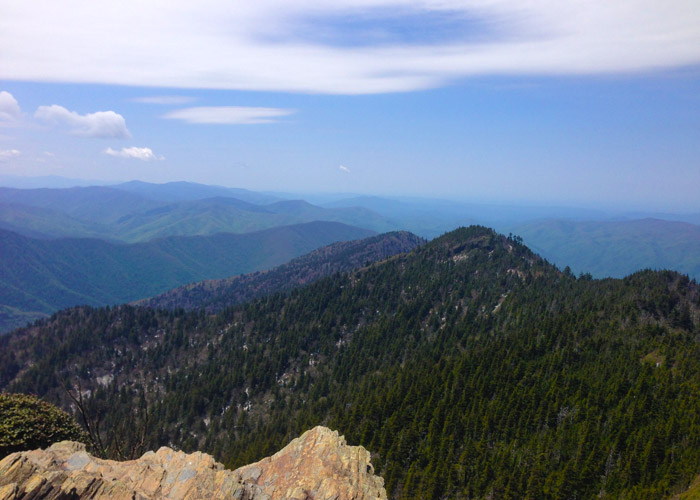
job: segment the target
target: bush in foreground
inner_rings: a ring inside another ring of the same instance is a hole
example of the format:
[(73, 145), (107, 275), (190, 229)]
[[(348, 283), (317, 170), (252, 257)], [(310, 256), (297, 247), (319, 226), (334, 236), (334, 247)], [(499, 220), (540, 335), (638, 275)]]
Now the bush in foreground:
[(88, 442), (88, 437), (71, 416), (56, 407), (33, 396), (22, 394), (10, 394), (0, 393), (0, 459), (15, 452), (47, 447), (56, 442), (66, 440)]

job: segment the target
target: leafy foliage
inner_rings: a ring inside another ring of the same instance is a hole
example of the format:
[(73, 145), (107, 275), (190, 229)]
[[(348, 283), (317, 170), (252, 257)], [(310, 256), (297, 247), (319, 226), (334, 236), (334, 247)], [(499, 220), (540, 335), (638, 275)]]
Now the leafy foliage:
[(321, 423), (341, 430), (352, 444), (361, 444), (374, 453), (373, 461), (392, 498), (538, 498), (608, 498), (659, 499), (681, 491), (700, 470), (700, 313), (700, 287), (686, 277), (673, 272), (640, 272), (621, 280), (597, 280), (558, 270), (519, 243), (481, 227), (469, 227), (445, 235), (416, 250), (347, 274), (331, 275), (304, 288), (270, 296), (214, 314), (130, 307), (70, 309), (0, 340), (0, 386), (35, 392), (66, 405), (53, 373), (93, 390), (92, 401), (106, 428), (117, 428), (134, 415), (140, 397), (148, 398), (149, 421), (158, 423), (147, 436), (149, 447), (167, 444), (210, 452), (232, 467), (269, 455), (306, 428)]
[(58, 441), (67, 440), (79, 441), (84, 443), (88, 442), (86, 434), (70, 415), (52, 405), (33, 396), (24, 394), (10, 394), (0, 393), (0, 459), (14, 452), (46, 447)]
[(700, 476), (698, 476), (687, 490), (678, 495), (673, 497), (673, 500), (700, 500)]

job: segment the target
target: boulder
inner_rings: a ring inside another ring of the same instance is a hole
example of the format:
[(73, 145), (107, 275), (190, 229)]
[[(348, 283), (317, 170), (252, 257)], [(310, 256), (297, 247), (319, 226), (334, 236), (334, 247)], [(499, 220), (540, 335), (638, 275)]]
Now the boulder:
[(216, 499), (258, 500), (294, 499), (299, 500), (354, 500), (387, 499), (382, 477), (375, 476), (368, 451), (359, 446), (348, 446), (344, 438), (335, 431), (322, 427), (317, 427), (306, 432), (273, 456), (232, 471), (227, 470), (209, 455), (198, 452), (190, 454), (164, 447), (155, 452), (148, 452), (136, 460), (121, 462), (98, 459), (88, 454), (82, 444), (66, 441), (55, 444), (47, 449), (15, 453), (0, 461), (0, 500), (19, 499), (171, 499), (175, 500)]

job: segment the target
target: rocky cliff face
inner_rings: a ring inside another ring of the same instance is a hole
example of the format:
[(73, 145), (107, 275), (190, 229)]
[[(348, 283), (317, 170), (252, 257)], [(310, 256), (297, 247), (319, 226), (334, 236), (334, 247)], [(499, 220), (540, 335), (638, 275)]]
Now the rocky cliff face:
[(302, 435), (276, 454), (261, 461), (232, 471), (226, 470), (210, 456), (199, 452), (187, 454), (163, 447), (156, 452), (148, 452), (138, 460), (123, 462), (98, 459), (87, 454), (82, 444), (71, 442), (61, 442), (47, 449), (11, 454), (0, 462), (0, 500), (11, 499), (183, 499), (292, 500), (354, 500), (387, 499), (382, 477), (375, 476), (368, 451), (361, 447), (348, 446), (341, 435), (324, 427), (316, 427)]

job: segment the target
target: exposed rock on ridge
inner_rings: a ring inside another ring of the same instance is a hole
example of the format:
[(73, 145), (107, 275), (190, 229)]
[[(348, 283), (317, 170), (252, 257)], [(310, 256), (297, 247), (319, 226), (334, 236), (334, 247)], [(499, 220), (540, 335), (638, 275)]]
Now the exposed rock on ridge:
[(122, 462), (98, 459), (87, 454), (82, 444), (71, 442), (60, 442), (47, 449), (15, 453), (0, 461), (0, 500), (13, 499), (62, 499), (66, 498), (115, 499), (235, 499), (239, 500), (314, 499), (354, 500), (387, 499), (382, 477), (375, 476), (368, 451), (361, 447), (348, 446), (341, 435), (324, 427), (316, 427), (294, 440), (277, 454), (233, 471), (226, 470), (210, 456), (199, 452), (187, 454), (164, 447), (155, 452), (148, 452), (137, 460)]

